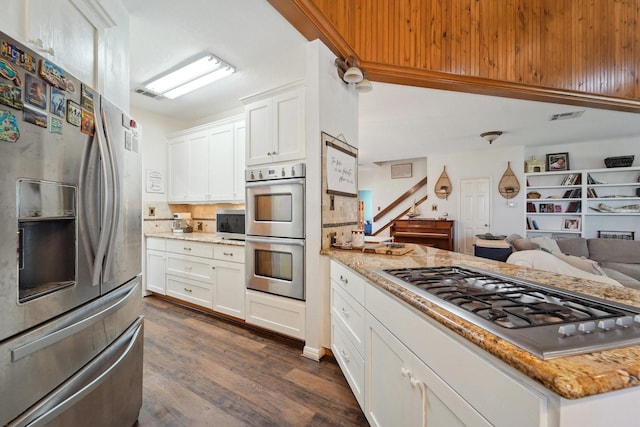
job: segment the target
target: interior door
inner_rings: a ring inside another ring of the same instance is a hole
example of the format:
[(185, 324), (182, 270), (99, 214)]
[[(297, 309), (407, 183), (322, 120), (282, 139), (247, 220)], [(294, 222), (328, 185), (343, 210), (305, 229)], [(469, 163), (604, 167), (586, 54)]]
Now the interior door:
[(490, 221), (491, 217), (490, 207), (491, 193), (491, 183), (489, 178), (476, 178), (474, 179), (462, 179), (460, 185), (461, 191), (459, 223), (459, 228), (461, 231), (458, 235), (458, 247), (460, 252), (467, 254), (473, 254), (473, 245), (476, 234), (483, 234), (489, 232), (491, 227)]

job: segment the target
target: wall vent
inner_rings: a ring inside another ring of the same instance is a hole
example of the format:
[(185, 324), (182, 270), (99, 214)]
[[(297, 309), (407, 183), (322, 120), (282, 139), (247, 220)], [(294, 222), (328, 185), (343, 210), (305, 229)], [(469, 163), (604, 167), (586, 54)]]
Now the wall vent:
[(571, 119), (575, 119), (581, 117), (585, 111), (586, 110), (582, 110), (580, 111), (568, 112), (564, 113), (554, 114), (551, 116), (550, 121), (562, 120)]
[(142, 88), (138, 88), (133, 92), (155, 99), (161, 100), (166, 98), (153, 92), (149, 91), (146, 90)]

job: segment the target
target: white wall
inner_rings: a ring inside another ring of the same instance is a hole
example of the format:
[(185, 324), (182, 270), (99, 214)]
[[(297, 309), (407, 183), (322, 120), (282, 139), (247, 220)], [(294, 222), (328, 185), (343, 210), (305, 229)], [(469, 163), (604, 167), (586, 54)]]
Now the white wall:
[(329, 275), (328, 260), (319, 255), (322, 239), (321, 196), (321, 153), (321, 131), (335, 136), (344, 135), (344, 140), (353, 146), (358, 147), (358, 95), (354, 88), (346, 85), (338, 77), (334, 62), (336, 57), (322, 42), (316, 40), (308, 44), (306, 53), (306, 158), (307, 176), (306, 199), (307, 203), (306, 216), (306, 339), (304, 355), (315, 360), (323, 355), (323, 348), (330, 348), (329, 295)]
[[(428, 159), (424, 157), (414, 159), (396, 160), (378, 165), (359, 166), (358, 175), (358, 189), (363, 190), (372, 190), (372, 208), (374, 217), (382, 210), (425, 177), (428, 176)], [(428, 184), (420, 189), (404, 203), (390, 212), (381, 220), (373, 224), (373, 233), (389, 221), (411, 206), (413, 201), (421, 198), (427, 194), (431, 179)], [(412, 177), (391, 179), (391, 165), (412, 163)], [(431, 214), (431, 199), (427, 201), (418, 207), (421, 217), (431, 218), (436, 216), (437, 212)], [(389, 236), (388, 229), (380, 234)]]
[(537, 159), (545, 161), (546, 154), (559, 153), (569, 153), (569, 169), (584, 169), (605, 168), (603, 159), (609, 157), (628, 155), (636, 155), (634, 166), (640, 165), (640, 145), (637, 137), (612, 140), (604, 140), (567, 144), (550, 145), (538, 147), (527, 147), (525, 150), (525, 159), (528, 160), (532, 156), (536, 156)]
[[(184, 122), (150, 112), (146, 110), (138, 109), (134, 107), (132, 110), (132, 116), (138, 123), (141, 129), (143, 173), (143, 202), (167, 202), (168, 179), (167, 156), (167, 135), (176, 131), (184, 129), (186, 126)], [(160, 171), (164, 179), (164, 193), (147, 193), (145, 190), (145, 172), (150, 169)]]
[[(491, 182), (492, 217), (490, 231), (495, 234), (523, 233), (524, 227), (524, 218), (523, 211), (524, 195), (522, 190), (518, 196), (513, 199), (515, 207), (507, 207), (507, 201), (499, 194), (497, 186), (510, 160), (512, 170), (519, 180), (521, 188), (524, 189), (524, 147), (503, 147), (492, 145), (476, 151), (461, 153), (436, 154), (420, 159), (413, 159), (415, 182), (419, 181), (426, 174), (428, 181), (426, 193), (430, 198), (420, 206), (421, 217), (437, 218), (447, 213), (447, 219), (458, 220), (459, 212), (460, 181), (464, 179), (479, 178), (489, 178)], [(382, 209), (414, 185), (405, 179), (390, 179), (390, 165), (406, 161), (395, 161), (384, 165), (376, 170), (374, 165), (359, 172), (359, 188), (373, 190), (374, 216), (379, 205)], [(434, 187), (445, 166), (452, 185), (452, 193), (448, 199), (440, 199), (435, 196)], [(375, 230), (394, 217), (393, 211), (372, 228)], [(388, 235), (387, 229), (380, 235)], [(435, 204), (438, 210), (431, 210)]]

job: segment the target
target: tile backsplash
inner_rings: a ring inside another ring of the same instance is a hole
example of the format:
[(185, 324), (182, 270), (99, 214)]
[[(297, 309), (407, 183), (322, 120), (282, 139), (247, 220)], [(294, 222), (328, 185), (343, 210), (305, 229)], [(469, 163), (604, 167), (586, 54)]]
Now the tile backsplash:
[(173, 213), (191, 213), (194, 231), (199, 231), (215, 233), (216, 229), (215, 219), (217, 209), (244, 209), (244, 205), (238, 204), (227, 204), (223, 203), (215, 204), (190, 205), (184, 204), (171, 204), (159, 202), (143, 202), (143, 208), (144, 212), (143, 219), (143, 233), (170, 232), (173, 219)]

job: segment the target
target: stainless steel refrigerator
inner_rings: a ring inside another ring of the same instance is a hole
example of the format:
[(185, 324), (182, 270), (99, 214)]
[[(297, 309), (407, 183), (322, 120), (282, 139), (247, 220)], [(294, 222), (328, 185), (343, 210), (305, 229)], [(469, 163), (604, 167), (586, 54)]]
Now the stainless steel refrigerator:
[(141, 313), (141, 162), (139, 148), (139, 131), (134, 121), (95, 91), (53, 63), (0, 32), (0, 221), (0, 412), (0, 425), (103, 426), (127, 426), (136, 423), (142, 400), (143, 319)]

